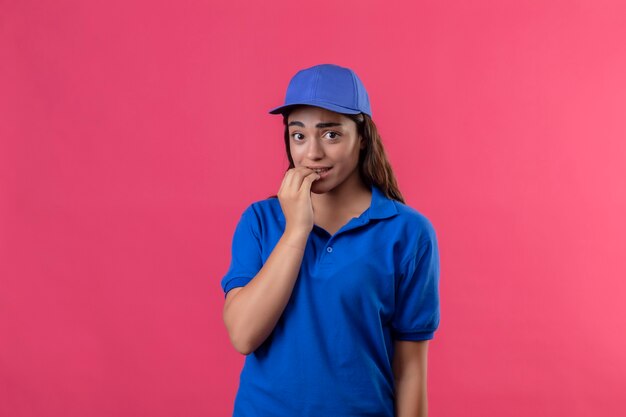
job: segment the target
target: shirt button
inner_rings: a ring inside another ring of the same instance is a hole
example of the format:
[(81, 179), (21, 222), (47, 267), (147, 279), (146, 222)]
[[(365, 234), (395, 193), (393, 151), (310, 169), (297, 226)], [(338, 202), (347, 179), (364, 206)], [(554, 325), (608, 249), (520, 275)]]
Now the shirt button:
[(330, 247), (327, 247), (327, 252), (330, 252), (328, 253), (332, 252), (333, 248), (332, 250), (332, 247), (328, 246)]

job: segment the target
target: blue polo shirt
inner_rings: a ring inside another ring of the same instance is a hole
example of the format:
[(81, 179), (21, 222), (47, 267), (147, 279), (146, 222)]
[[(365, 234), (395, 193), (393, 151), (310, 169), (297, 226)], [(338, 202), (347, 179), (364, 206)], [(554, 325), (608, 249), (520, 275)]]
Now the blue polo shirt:
[[(309, 235), (299, 274), (289, 301), (271, 334), (255, 351), (246, 356), (234, 405), (233, 417), (308, 417), (331, 416), (335, 417), (362, 416), (395, 417), (393, 364), (394, 340), (431, 340), (440, 322), (439, 291), (439, 257), (436, 233), (431, 222), (417, 210), (388, 197), (375, 185), (371, 185), (372, 197), (369, 208), (358, 217), (354, 217), (332, 236), (316, 224)], [(285, 219), (277, 197), (251, 203), (243, 212), (234, 232), (230, 267), (220, 282), (225, 295), (231, 288), (245, 286), (260, 270), (285, 230)]]

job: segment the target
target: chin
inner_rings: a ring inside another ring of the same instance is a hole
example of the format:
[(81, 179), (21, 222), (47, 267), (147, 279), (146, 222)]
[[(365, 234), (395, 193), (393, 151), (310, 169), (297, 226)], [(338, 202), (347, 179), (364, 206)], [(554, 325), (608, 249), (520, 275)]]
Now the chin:
[(315, 183), (314, 181), (311, 187), (311, 192), (317, 194), (323, 194), (327, 192), (328, 191), (327, 187), (321, 186), (317, 184), (317, 180)]

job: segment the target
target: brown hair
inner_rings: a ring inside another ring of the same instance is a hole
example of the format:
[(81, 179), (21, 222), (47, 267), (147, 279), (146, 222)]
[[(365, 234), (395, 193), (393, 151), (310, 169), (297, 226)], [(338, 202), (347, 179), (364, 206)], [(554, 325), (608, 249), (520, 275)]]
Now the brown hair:
[[(396, 179), (383, 147), (382, 141), (375, 124), (370, 116), (364, 113), (354, 114), (349, 114), (341, 113), (354, 121), (357, 126), (357, 133), (361, 135), (366, 145), (360, 152), (358, 165), (359, 167), (359, 173), (365, 185), (369, 187), (374, 183), (388, 198), (396, 200), (404, 204), (404, 199), (398, 187)], [(284, 140), (289, 166), (286, 171), (295, 167), (289, 148), (289, 143), (290, 139), (288, 125), (288, 118), (289, 112), (283, 112), (284, 136)], [(277, 195), (273, 195), (267, 198), (277, 198)]]

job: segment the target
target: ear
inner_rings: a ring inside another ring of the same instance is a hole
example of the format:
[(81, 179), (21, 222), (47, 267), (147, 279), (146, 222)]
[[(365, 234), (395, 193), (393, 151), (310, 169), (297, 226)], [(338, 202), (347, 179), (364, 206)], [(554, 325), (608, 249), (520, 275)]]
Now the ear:
[(361, 135), (359, 135), (360, 144), (360, 148), (361, 150), (366, 148), (366, 144)]

